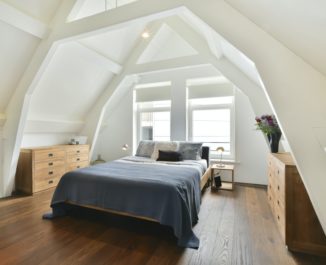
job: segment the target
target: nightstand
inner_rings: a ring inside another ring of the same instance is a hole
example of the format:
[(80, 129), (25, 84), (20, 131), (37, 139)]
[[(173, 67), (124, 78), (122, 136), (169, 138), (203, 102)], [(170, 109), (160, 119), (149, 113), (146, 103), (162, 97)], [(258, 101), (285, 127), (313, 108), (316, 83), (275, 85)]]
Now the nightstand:
[[(222, 167), (217, 164), (215, 164), (211, 166), (211, 189), (214, 190), (219, 190), (217, 189), (223, 190), (227, 190), (232, 191), (234, 188), (234, 165), (225, 165)], [(222, 181), (222, 186), (218, 188), (215, 186), (214, 179), (214, 175), (222, 172), (223, 171), (230, 171), (232, 176), (231, 181)]]

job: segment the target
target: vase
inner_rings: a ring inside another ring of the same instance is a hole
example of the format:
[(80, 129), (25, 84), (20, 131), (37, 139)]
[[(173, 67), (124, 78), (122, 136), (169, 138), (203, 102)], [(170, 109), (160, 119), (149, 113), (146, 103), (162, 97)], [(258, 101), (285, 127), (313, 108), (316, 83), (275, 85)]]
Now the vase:
[(277, 132), (273, 133), (267, 135), (269, 141), (270, 149), (271, 153), (277, 153), (278, 151), (279, 146), (279, 142), (281, 138), (281, 132)]

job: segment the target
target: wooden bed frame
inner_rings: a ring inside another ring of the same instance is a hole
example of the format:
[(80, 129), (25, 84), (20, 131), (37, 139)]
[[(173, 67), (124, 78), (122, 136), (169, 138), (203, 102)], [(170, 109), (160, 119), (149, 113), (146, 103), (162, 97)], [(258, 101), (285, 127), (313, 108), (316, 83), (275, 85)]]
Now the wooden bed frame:
[[(142, 216), (140, 216), (124, 212), (117, 211), (98, 207), (89, 205), (85, 205), (77, 204), (73, 202), (69, 201), (66, 201), (65, 203), (77, 206), (93, 209), (106, 212), (124, 216), (132, 217), (140, 219), (154, 222), (158, 222), (157, 220), (150, 218)], [(200, 185), (201, 191), (203, 191), (207, 185), (209, 180), (210, 180), (211, 174), (211, 170), (209, 164), (209, 147), (203, 145), (202, 149), (202, 153), (201, 157), (207, 161), (207, 169), (203, 175), (201, 177)]]
[[(76, 206), (84, 207), (86, 208), (93, 209), (101, 211), (124, 216), (131, 217), (144, 220), (158, 223), (158, 221), (154, 219), (147, 217), (131, 214), (129, 213), (112, 210), (89, 205), (77, 204), (73, 202), (69, 201), (66, 201), (65, 203)], [(200, 188), (201, 186), (201, 191), (203, 191), (207, 185), (209, 178), (210, 180), (211, 172), (210, 167), (208, 167), (205, 173), (202, 175), (201, 179)]]

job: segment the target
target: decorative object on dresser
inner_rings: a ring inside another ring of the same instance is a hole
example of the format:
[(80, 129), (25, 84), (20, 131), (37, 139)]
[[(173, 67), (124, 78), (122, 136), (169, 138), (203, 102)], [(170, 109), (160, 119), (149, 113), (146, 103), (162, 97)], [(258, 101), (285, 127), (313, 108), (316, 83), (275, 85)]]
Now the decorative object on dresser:
[(268, 187), (268, 201), (282, 237), (289, 250), (326, 256), (326, 237), (314, 210), (306, 190), (296, 167), (290, 154), (288, 153), (269, 154), (268, 165), (268, 176), (269, 180)]
[(58, 145), (54, 146), (33, 148), (27, 148), (21, 149), (16, 174), (16, 191), (22, 192), (30, 194), (56, 186), (64, 173), (80, 168), (87, 167), (89, 164), (89, 145)]
[[(219, 164), (215, 164), (210, 167), (211, 169), (211, 188), (212, 190), (216, 190), (220, 189), (223, 190), (227, 190), (232, 191), (234, 188), (234, 165), (223, 165), (222, 168)], [(227, 171), (231, 172), (231, 181), (222, 181), (220, 177), (220, 175), (222, 171)], [(221, 186), (219, 188), (216, 184), (217, 181), (217, 183), (221, 182)], [(220, 180), (217, 179), (215, 183), (215, 178), (218, 178), (219, 176)]]
[(279, 146), (279, 142), (281, 138), (282, 133), (279, 127), (276, 117), (273, 115), (262, 115), (261, 117), (257, 117), (255, 118), (256, 122), (256, 128), (261, 131), (267, 136), (270, 147), (270, 149), (272, 153), (277, 153), (278, 151)]

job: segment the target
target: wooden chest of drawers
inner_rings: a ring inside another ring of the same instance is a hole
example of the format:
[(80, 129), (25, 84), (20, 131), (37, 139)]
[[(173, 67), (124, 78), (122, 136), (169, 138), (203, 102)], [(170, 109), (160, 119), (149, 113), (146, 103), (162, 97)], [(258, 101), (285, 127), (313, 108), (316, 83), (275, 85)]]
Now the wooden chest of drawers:
[(316, 215), (310, 200), (300, 176), (290, 154), (288, 153), (269, 154), (268, 165), (268, 200), (278, 227), (285, 243), (289, 249), (295, 251), (321, 255), (326, 255), (326, 239), (325, 234)]
[(17, 167), (16, 176), (16, 191), (19, 191), (30, 194), (56, 186), (64, 173), (80, 168), (85, 167), (89, 165), (89, 145), (59, 145), (57, 146), (25, 149), (21, 149), (21, 151)]

